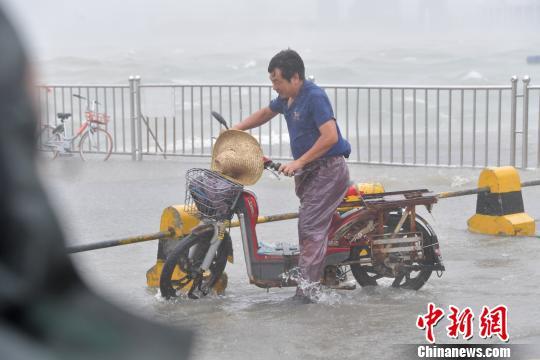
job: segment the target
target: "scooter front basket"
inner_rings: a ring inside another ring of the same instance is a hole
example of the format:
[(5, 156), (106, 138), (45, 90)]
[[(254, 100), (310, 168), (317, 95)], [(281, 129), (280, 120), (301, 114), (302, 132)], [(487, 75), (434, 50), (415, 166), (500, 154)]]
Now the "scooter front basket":
[(186, 186), (185, 211), (191, 214), (202, 218), (220, 221), (232, 219), (234, 206), (244, 187), (228, 179), (213, 171), (206, 169), (194, 168), (186, 171)]

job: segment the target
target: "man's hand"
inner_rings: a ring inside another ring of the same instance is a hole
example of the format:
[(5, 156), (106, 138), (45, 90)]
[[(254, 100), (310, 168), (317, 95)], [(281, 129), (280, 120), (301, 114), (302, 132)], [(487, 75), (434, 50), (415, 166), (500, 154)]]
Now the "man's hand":
[(290, 177), (295, 175), (295, 174), (298, 170), (302, 169), (305, 164), (299, 159), (296, 160), (285, 164), (281, 165), (278, 172)]

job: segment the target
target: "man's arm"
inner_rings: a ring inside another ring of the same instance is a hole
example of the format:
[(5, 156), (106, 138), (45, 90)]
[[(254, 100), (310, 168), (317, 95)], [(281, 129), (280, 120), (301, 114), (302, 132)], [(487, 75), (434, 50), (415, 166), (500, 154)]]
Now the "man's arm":
[(248, 130), (262, 125), (277, 115), (277, 113), (273, 112), (269, 107), (265, 107), (255, 112), (247, 117), (239, 123), (235, 124), (231, 129), (238, 130)]
[(319, 128), (320, 136), (311, 148), (299, 158), (296, 160), (282, 165), (279, 171), (288, 176), (293, 176), (296, 171), (302, 168), (309, 163), (317, 159), (326, 153), (332, 146), (338, 142), (338, 136), (336, 122), (333, 118), (323, 123)]

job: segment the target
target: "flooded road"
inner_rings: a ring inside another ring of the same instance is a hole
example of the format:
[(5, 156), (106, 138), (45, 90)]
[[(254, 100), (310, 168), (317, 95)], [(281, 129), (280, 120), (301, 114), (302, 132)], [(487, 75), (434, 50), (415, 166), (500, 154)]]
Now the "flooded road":
[[(540, 309), (537, 304), (540, 293), (540, 239), (535, 237), (495, 237), (468, 233), (466, 220), (475, 213), (476, 196), (443, 199), (434, 207), (432, 216), (422, 212), (439, 235), (446, 271), (440, 279), (434, 273), (423, 288), (416, 292), (385, 287), (361, 288), (351, 291), (327, 291), (319, 304), (300, 305), (290, 300), (295, 289), (272, 289), (268, 292), (249, 284), (238, 228), (231, 231), (236, 262), (227, 265), (229, 284), (224, 296), (207, 298), (196, 301), (181, 299), (166, 301), (146, 286), (145, 272), (156, 262), (157, 241), (92, 251), (71, 256), (82, 276), (97, 293), (133, 313), (168, 324), (193, 329), (198, 335), (193, 354), (195, 359), (321, 359), (398, 358), (401, 350), (397, 345), (425, 343), (424, 331), (416, 329), (416, 318), (427, 311), (427, 304), (431, 301), (448, 312), (448, 306), (470, 307), (475, 315), (473, 343), (500, 343), (497, 337), (483, 341), (478, 335), (478, 318), (484, 305), (491, 307), (501, 304), (508, 306), (508, 328), (511, 344), (540, 344), (540, 326), (532, 320), (540, 318)], [(83, 162), (75, 156), (41, 165), (41, 173), (70, 245), (115, 239), (158, 231), (161, 212), (166, 206), (184, 203), (184, 172), (191, 167), (208, 167), (210, 159), (178, 158), (166, 160), (149, 158), (141, 162), (132, 162), (127, 158), (116, 157), (105, 163)], [(446, 169), (350, 165), (351, 178), (359, 182), (381, 182), (387, 191), (426, 188), (436, 192), (468, 189), (476, 186), (480, 169)], [(252, 188), (258, 196), (261, 215), (296, 211), (298, 206), (291, 179), (277, 180), (268, 173)], [(296, 220), (258, 225), (259, 238), (269, 242), (296, 241)], [(525, 211), (534, 218), (540, 218), (540, 187), (523, 188)], [(435, 329), (437, 343), (463, 343), (467, 341), (449, 339), (446, 334), (447, 319), (443, 319)], [(522, 181), (540, 179), (540, 171), (520, 171)]]

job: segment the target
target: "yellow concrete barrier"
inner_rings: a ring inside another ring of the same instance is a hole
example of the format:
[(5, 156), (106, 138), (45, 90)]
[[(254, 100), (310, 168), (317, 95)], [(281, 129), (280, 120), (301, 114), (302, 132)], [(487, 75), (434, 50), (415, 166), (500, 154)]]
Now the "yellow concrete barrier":
[(521, 189), (521, 184), (518, 172), (514, 167), (508, 166), (507, 167), (487, 168), (481, 172), (478, 183), (478, 188), (489, 187), (490, 192), (482, 192), (477, 195), (477, 199), (476, 214), (471, 217), (467, 222), (469, 231), (477, 233), (495, 235), (535, 235), (535, 224), (534, 219), (525, 213)]

